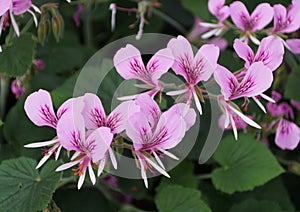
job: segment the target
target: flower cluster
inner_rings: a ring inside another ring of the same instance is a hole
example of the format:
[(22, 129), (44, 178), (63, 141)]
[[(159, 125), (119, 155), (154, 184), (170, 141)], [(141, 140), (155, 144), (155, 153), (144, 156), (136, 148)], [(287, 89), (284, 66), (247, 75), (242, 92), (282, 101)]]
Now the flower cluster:
[[(249, 40), (258, 45), (260, 42), (256, 36), (260, 34), (273, 35), (279, 38), (290, 51), (294, 53), (300, 53), (300, 39), (286, 39), (288, 38), (286, 34), (292, 33), (296, 31), (300, 28), (300, 5), (299, 1), (292, 1), (292, 4), (286, 8), (280, 4), (276, 4), (272, 7), (269, 3), (262, 3), (257, 6), (251, 14), (249, 12), (244, 4), (239, 1), (235, 1), (228, 6), (225, 4), (225, 0), (209, 0), (208, 5), (209, 10), (217, 19), (217, 23), (211, 23), (201, 22), (200, 25), (212, 29), (202, 34), (202, 38), (206, 39), (212, 36), (219, 36), (226, 32), (230, 28), (236, 29), (240, 36), (240, 40), (244, 41), (248, 44)], [(273, 21), (273, 27), (268, 29), (265, 28)], [(229, 17), (230, 17), (233, 23), (228, 21)]]
[[(205, 103), (205, 99), (215, 99), (223, 113), (219, 123), (223, 129), (232, 129), (235, 139), (238, 139), (238, 129), (246, 129), (248, 125), (258, 129), (263, 129), (261, 125), (254, 121), (255, 115), (244, 114), (252, 100), (265, 113), (267, 112), (261, 100), (269, 101), (267, 108), (272, 115), (280, 118), (275, 123), (277, 130), (275, 142), (282, 149), (295, 149), (300, 140), (300, 128), (287, 118), (294, 120), (294, 115), (290, 105), (285, 103), (275, 103), (281, 101), (281, 96), (273, 91), (272, 98), (265, 94), (271, 87), (274, 80), (273, 73), (282, 64), (284, 52), (284, 45), (288, 47), (289, 40), (284, 41), (282, 33), (290, 33), (300, 28), (299, 15), (294, 11), (300, 8), (299, 3), (295, 2), (287, 9), (280, 5), (271, 6), (265, 3), (259, 5), (250, 15), (243, 3), (237, 1), (228, 6), (224, 6), (225, 0), (209, 0), (209, 10), (219, 19), (217, 24), (200, 23), (208, 27), (214, 28), (203, 37), (220, 34), (233, 25), (226, 21), (230, 16), (241, 35), (240, 39), (235, 39), (233, 47), (237, 56), (245, 63), (239, 70), (229, 70), (218, 63), (220, 50), (215, 44), (206, 44), (201, 46), (198, 51), (194, 51), (191, 45), (185, 37), (179, 36), (170, 40), (166, 47), (156, 52), (145, 66), (140, 51), (130, 43), (115, 53), (113, 60), (116, 71), (126, 80), (135, 79), (141, 82), (137, 87), (147, 89), (145, 92), (130, 96), (120, 97), (119, 100), (124, 100), (111, 113), (107, 115), (98, 96), (88, 93), (82, 96), (70, 99), (63, 103), (55, 114), (50, 94), (44, 90), (40, 90), (28, 96), (25, 105), (26, 114), (36, 126), (48, 126), (54, 128), (57, 136), (49, 141), (29, 144), (25, 146), (29, 148), (40, 147), (48, 147), (37, 168), (43, 165), (50, 156), (54, 154), (57, 159), (61, 150), (73, 153), (69, 162), (58, 167), (57, 172), (79, 165), (72, 171), (79, 176), (78, 189), (83, 185), (87, 169), (92, 183), (96, 184), (95, 168), (99, 177), (110, 160), (113, 167), (117, 169), (118, 162), (114, 152), (114, 148), (128, 148), (131, 152), (141, 173), (145, 186), (148, 188), (147, 171), (152, 173), (157, 172), (169, 177), (161, 158), (167, 156), (175, 160), (180, 159), (169, 151), (180, 143), (189, 129), (195, 124), (197, 114), (201, 115), (206, 111), (202, 108)], [(170, 85), (161, 81), (161, 77), (170, 70), (185, 81), (180, 85)], [(161, 100), (164, 90), (167, 96), (177, 96), (175, 101), (166, 111), (161, 111), (155, 99)], [(266, 30), (267, 36), (258, 41), (256, 34), (269, 24), (274, 17), (274, 28)], [(220, 87), (220, 94), (214, 94), (206, 89), (204, 82), (208, 84), (215, 83)], [(250, 47), (250, 40), (259, 46), (256, 51)], [(299, 107), (298, 102), (290, 102), (295, 107)], [(282, 108), (275, 113), (271, 108)], [(117, 7), (112, 4), (111, 9), (115, 12)], [(242, 105), (238, 105), (237, 100), (243, 100)]]

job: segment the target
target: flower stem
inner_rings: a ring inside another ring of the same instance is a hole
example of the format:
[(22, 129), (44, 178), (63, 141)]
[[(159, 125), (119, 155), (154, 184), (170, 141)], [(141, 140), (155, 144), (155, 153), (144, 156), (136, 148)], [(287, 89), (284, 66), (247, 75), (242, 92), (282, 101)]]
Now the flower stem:
[(212, 178), (212, 174), (210, 172), (209, 174), (205, 174), (197, 175), (197, 179), (201, 180), (205, 180), (210, 179)]
[(86, 14), (84, 24), (84, 29), (85, 35), (84, 33), (85, 44), (90, 47), (92, 47), (93, 46), (92, 37), (93, 32), (92, 27), (91, 18), (92, 12), (91, 7), (91, 3), (89, 3), (86, 8)]
[(1, 76), (0, 83), (0, 111), (2, 121), (5, 115), (6, 109), (6, 103), (8, 91), (9, 85), (9, 79), (7, 77)]

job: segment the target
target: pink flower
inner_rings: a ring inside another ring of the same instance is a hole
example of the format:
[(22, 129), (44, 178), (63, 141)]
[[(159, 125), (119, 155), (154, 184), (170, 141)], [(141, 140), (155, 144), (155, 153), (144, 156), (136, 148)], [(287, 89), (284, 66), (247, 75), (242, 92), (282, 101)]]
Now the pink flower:
[(169, 70), (173, 64), (174, 58), (170, 49), (163, 49), (157, 52), (150, 60), (145, 67), (140, 53), (138, 49), (133, 46), (129, 44), (124, 48), (120, 49), (115, 55), (113, 61), (114, 59), (114, 64), (119, 74), (126, 80), (131, 79), (137, 79), (146, 83), (151, 90), (149, 93), (152, 97), (153, 96), (164, 88), (161, 82), (159, 82), (159, 78)]
[(227, 49), (228, 45), (227, 40), (223, 38), (219, 37), (215, 37), (213, 38), (206, 43), (211, 44), (212, 44), (216, 46), (221, 50), (219, 51), (222, 51), (226, 49)]
[(247, 44), (243, 42), (238, 39), (235, 39), (233, 47), (240, 58), (241, 58), (246, 62), (245, 64), (245, 68), (249, 68), (249, 66), (255, 62), (261, 61), (267, 67), (272, 71), (274, 71), (281, 65), (283, 58), (284, 52), (284, 48), (283, 44), (281, 40), (273, 36), (268, 36), (262, 40), (259, 46), (258, 50), (256, 54), (254, 54), (252, 50)]
[[(231, 115), (233, 115), (232, 117), (235, 124), (235, 126), (237, 129), (238, 130), (243, 130), (241, 129), (245, 130), (247, 128), (248, 124), (239, 116), (234, 113)], [(224, 128), (225, 124), (226, 116), (225, 114), (222, 114), (219, 119), (219, 126), (220, 128), (225, 130), (229, 130), (233, 129), (233, 127), (230, 123), (227, 127), (228, 128)], [(248, 115), (245, 116), (249, 118), (250, 119), (252, 119), (252, 116)]]
[(238, 82), (237, 77), (224, 67), (220, 66), (218, 68), (215, 72), (214, 77), (216, 81), (221, 87), (221, 91), (226, 101), (230, 100), (234, 100), (243, 97), (252, 98), (264, 112), (266, 111), (262, 105), (257, 98), (258, 95), (270, 101), (274, 102), (275, 101), (263, 94), (267, 89), (271, 87), (273, 79), (272, 71), (268, 68), (261, 62), (256, 62), (251, 64), (244, 77), (242, 81)]
[[(178, 158), (166, 150), (173, 148), (181, 141), (184, 136), (186, 131), (195, 123), (196, 118), (196, 114), (194, 110), (189, 108), (186, 104), (176, 104), (163, 114), (154, 100), (146, 94), (140, 94), (135, 101), (140, 108), (140, 110), (136, 112), (132, 112), (129, 116), (128, 121), (128, 125), (126, 128), (126, 133), (133, 143), (135, 153), (139, 162), (141, 171), (141, 175), (144, 180), (145, 186), (148, 187), (146, 172), (148, 168), (151, 172), (151, 167), (154, 168), (162, 174), (169, 177), (165, 170), (164, 166), (159, 157), (158, 154), (164, 154), (174, 159), (178, 159)], [(157, 163), (156, 163), (151, 160), (153, 155)]]
[(83, 10), (83, 6), (82, 4), (78, 4), (77, 6), (77, 10), (76, 11), (73, 15), (73, 20), (74, 20), (77, 27), (81, 26), (80, 25), (80, 17), (81, 13)]
[(273, 13), (273, 8), (267, 3), (263, 3), (258, 5), (252, 13), (251, 16), (249, 13), (246, 7), (243, 3), (239, 1), (234, 1), (230, 6), (230, 12), (231, 18), (235, 25), (239, 28), (246, 32), (254, 32), (262, 29), (266, 26), (272, 21), (274, 12)]
[(199, 17), (195, 17), (194, 20), (194, 24), (191, 31), (187, 36), (187, 38), (189, 41), (193, 41), (197, 39), (202, 33), (207, 32), (209, 28), (207, 27), (200, 26), (203, 21)]
[(287, 150), (292, 150), (296, 148), (300, 140), (300, 131), (299, 127), (295, 124), (282, 118), (279, 123), (277, 129), (275, 138), (275, 142), (278, 147), (284, 150), (289, 149)]
[(169, 41), (168, 46), (171, 49), (175, 59), (174, 63), (172, 67), (173, 71), (178, 75), (183, 76), (187, 83), (187, 87), (184, 89), (179, 91), (169, 92), (166, 94), (171, 95), (175, 95), (187, 93), (187, 103), (190, 104), (193, 98), (196, 104), (198, 110), (202, 115), (202, 108), (199, 99), (199, 93), (197, 94), (196, 90), (200, 91), (197, 85), (200, 81), (207, 81), (213, 74), (217, 67), (217, 62), (219, 55), (219, 48), (214, 45), (210, 44), (203, 45), (198, 51), (195, 57), (191, 46), (187, 39), (182, 36), (178, 36), (177, 38), (174, 38)]
[(292, 108), (288, 103), (284, 102), (282, 102), (282, 103), (278, 105), (278, 110), (283, 114), (293, 120), (295, 117), (294, 118), (294, 113)]
[(282, 5), (281, 4), (278, 4), (274, 5), (274, 26), (272, 32), (277, 33), (289, 33), (297, 31), (300, 27), (300, 15), (299, 11), (300, 9), (300, 5), (298, 4), (294, 4), (290, 5), (287, 9)]
[(68, 163), (62, 165), (57, 168), (56, 171), (61, 171), (69, 168), (79, 163), (79, 168), (74, 170), (75, 175), (79, 175), (78, 189), (80, 189), (84, 181), (87, 168), (92, 183), (95, 184), (96, 182), (96, 178), (92, 167), (92, 163), (98, 165), (98, 176), (100, 175), (105, 165), (101, 165), (106, 163), (107, 153), (113, 138), (113, 134), (112, 134), (110, 129), (106, 127), (101, 127), (95, 130), (88, 136), (86, 134), (84, 119), (80, 113), (73, 113), (67, 112), (59, 121), (57, 127), (57, 135), (60, 142), (63, 147), (67, 150), (76, 152), (73, 156), (72, 161)]
[[(73, 98), (68, 100), (61, 105), (56, 114), (54, 112), (53, 106), (50, 94), (49, 92), (41, 89), (38, 91), (33, 93), (28, 96), (25, 102), (24, 108), (26, 113), (29, 118), (35, 125), (40, 126), (49, 126), (55, 129), (57, 128), (57, 124), (59, 119), (67, 112), (74, 113), (78, 111), (81, 112), (83, 108), (83, 102), (81, 98)], [(45, 153), (43, 158), (41, 159), (36, 168), (41, 167), (50, 157), (55, 152), (55, 159), (57, 160), (62, 147), (60, 141), (55, 138), (54, 140), (29, 144), (24, 146), (27, 148), (35, 148), (39, 147), (52, 146), (52, 147), (48, 149)]]
[[(227, 103), (224, 99), (224, 97), (219, 97), (219, 102), (222, 107), (225, 115), (225, 120), (223, 121), (224, 120), (219, 121), (219, 124), (223, 124), (219, 127), (226, 129), (232, 129), (234, 134), (235, 139), (237, 140), (238, 136), (238, 134), (237, 130), (246, 128), (245, 124), (247, 124), (258, 129), (262, 129), (261, 128), (257, 123), (253, 121), (251, 116), (247, 116), (242, 113), (239, 109), (238, 106), (231, 102)], [(224, 127), (221, 126), (223, 125)]]
[(267, 109), (270, 114), (274, 117), (279, 117), (282, 113), (282, 112), (278, 105), (274, 103), (268, 102), (267, 105)]
[(296, 54), (300, 54), (300, 39), (290, 39), (286, 40), (286, 43), (287, 47), (292, 53)]
[(209, 0), (208, 2), (208, 6), (210, 13), (211, 13), (220, 21), (218, 22), (222, 22), (228, 18), (230, 14), (228, 6), (224, 6), (225, 4), (225, 0)]
[(298, 110), (299, 112), (300, 110), (300, 102), (299, 101), (291, 100), (290, 102), (292, 106)]
[(271, 95), (272, 99), (273, 99), (277, 102), (281, 100), (282, 99), (282, 95), (278, 92), (274, 90), (273, 90)]
[(11, 83), (11, 90), (14, 95), (15, 95), (16, 99), (18, 99), (26, 92), (26, 88), (23, 86), (22, 85), (20, 80), (16, 79)]

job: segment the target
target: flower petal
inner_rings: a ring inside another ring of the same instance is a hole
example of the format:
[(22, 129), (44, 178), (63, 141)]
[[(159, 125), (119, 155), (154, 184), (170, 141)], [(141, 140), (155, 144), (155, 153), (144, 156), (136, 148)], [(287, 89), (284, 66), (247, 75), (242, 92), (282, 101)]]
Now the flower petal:
[(75, 161), (71, 161), (73, 162), (66, 163), (58, 167), (57, 168), (55, 171), (62, 171), (74, 166), (75, 165), (79, 163), (80, 163), (81, 160), (77, 160)]
[(85, 125), (84, 120), (81, 114), (71, 113), (65, 113), (61, 118), (58, 123), (57, 128), (57, 135), (60, 142), (62, 146), (66, 149), (70, 151), (73, 150), (81, 152), (85, 151), (82, 149), (85, 139)]
[(97, 95), (90, 93), (86, 93), (84, 96), (84, 107), (82, 112), (83, 118), (84, 116), (85, 125), (87, 129), (95, 129), (106, 125), (106, 115), (101, 101)]
[(58, 142), (58, 139), (55, 139), (53, 140), (41, 142), (31, 143), (23, 146), (26, 148), (35, 148), (48, 146), (54, 144)]
[(254, 59), (255, 62), (260, 61), (262, 61), (264, 65), (268, 67), (271, 71), (275, 71), (281, 64), (283, 60), (284, 51), (284, 47), (282, 41), (276, 37), (274, 36), (268, 36), (262, 40), (260, 44), (257, 52)]
[(251, 15), (251, 19), (254, 23), (255, 22), (253, 27), (252, 29), (253, 31), (262, 29), (266, 26), (272, 21), (274, 13), (273, 9), (270, 5), (269, 3), (260, 3), (255, 9)]
[(106, 127), (100, 127), (92, 132), (88, 137), (84, 143), (85, 148), (88, 150), (91, 155), (93, 163), (95, 163), (104, 158), (106, 154), (109, 149), (113, 138), (113, 134), (111, 132), (110, 128)]
[(187, 104), (182, 103), (178, 103), (172, 106), (172, 107), (168, 109), (169, 113), (171, 111), (183, 117), (186, 124), (186, 131), (187, 131), (195, 124), (196, 120), (196, 113), (194, 109), (189, 107)]
[(218, 84), (221, 88), (221, 92), (224, 96), (224, 99), (228, 101), (238, 86), (238, 82), (235, 76), (229, 70), (222, 66), (218, 66), (218, 67), (214, 74), (214, 78)]
[(192, 48), (190, 44), (187, 39), (182, 36), (178, 36), (177, 38), (174, 38), (170, 40), (167, 46), (167, 47), (171, 49), (175, 59), (174, 63), (172, 67), (173, 71), (178, 75), (179, 75), (183, 76), (189, 83), (188, 69), (189, 71), (192, 67), (192, 63), (194, 56)]
[(300, 54), (300, 39), (288, 39), (287, 41), (286, 39), (286, 43), (288, 47), (288, 48), (292, 53), (296, 54)]
[(90, 179), (93, 185), (95, 185), (96, 181), (96, 179), (93, 169), (91, 165), (91, 163), (89, 163), (88, 166), (88, 168)]
[(213, 44), (206, 44), (201, 46), (201, 47), (195, 56), (193, 63), (193, 74), (196, 75), (192, 78), (196, 78), (195, 83), (197, 83), (201, 80), (206, 81), (209, 79), (216, 69), (217, 67), (217, 61), (219, 56), (219, 52), (220, 52), (219, 48)]
[(248, 68), (253, 61), (254, 59), (254, 54), (252, 50), (246, 43), (239, 40), (240, 39), (235, 39), (233, 47), (238, 56), (243, 59), (246, 63), (245, 62), (245, 67)]
[(250, 16), (248, 11), (246, 7), (243, 3), (239, 1), (236, 1), (231, 4), (230, 5), (230, 12), (231, 18), (234, 24), (239, 28), (245, 31), (247, 30), (247, 26), (246, 25), (249, 20), (250, 20)]
[(132, 45), (127, 43), (126, 47), (120, 49), (115, 55), (113, 60), (117, 71), (123, 78), (127, 80), (130, 79), (137, 79), (144, 80), (139, 75), (145, 72), (145, 67), (141, 57), (140, 51)]
[(49, 126), (55, 128), (56, 128), (57, 123), (57, 119), (53, 108), (51, 97), (49, 92), (41, 89), (38, 91), (33, 93), (28, 96), (25, 102), (24, 108), (26, 113), (29, 118), (35, 125), (40, 126)]
[(83, 97), (76, 97), (78, 98), (73, 98), (69, 99), (62, 104), (59, 108), (57, 112), (57, 116), (59, 120), (63, 114), (68, 111), (69, 113), (71, 110), (71, 113), (81, 113), (84, 107)]
[(1, 1), (0, 2), (0, 16), (3, 16), (9, 9), (11, 4), (11, 0), (3, 0)]
[(300, 130), (298, 126), (294, 123), (288, 121), (282, 118), (280, 121), (277, 129), (275, 138), (275, 142), (277, 146), (284, 150), (286, 149), (291, 150), (295, 149), (298, 145), (300, 140)]
[(146, 67), (148, 72), (150, 72), (152, 81), (154, 84), (158, 84), (158, 79), (171, 68), (174, 62), (174, 57), (171, 50), (167, 48), (160, 50), (151, 58)]

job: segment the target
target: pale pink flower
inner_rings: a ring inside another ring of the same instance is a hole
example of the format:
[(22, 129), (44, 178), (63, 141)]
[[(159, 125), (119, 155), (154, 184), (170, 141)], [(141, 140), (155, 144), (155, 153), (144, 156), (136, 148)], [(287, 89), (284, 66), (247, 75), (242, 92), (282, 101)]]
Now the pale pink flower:
[(59, 121), (57, 127), (57, 135), (59, 140), (61, 144), (66, 150), (71, 151), (75, 151), (71, 162), (62, 165), (57, 168), (56, 171), (61, 171), (72, 167), (75, 165), (79, 164), (79, 169), (73, 169), (75, 175), (79, 175), (78, 185), (78, 189), (80, 189), (85, 179), (86, 171), (88, 169), (89, 174), (92, 184), (96, 184), (96, 178), (92, 167), (92, 163), (98, 165), (98, 177), (103, 170), (104, 166), (99, 164), (105, 164), (107, 159), (107, 153), (112, 141), (113, 137), (110, 128), (105, 127), (101, 127), (97, 129), (92, 132), (87, 137), (86, 132), (85, 125), (83, 116), (79, 113), (73, 113), (67, 112)]
[(235, 51), (238, 55), (241, 58), (246, 62), (245, 64), (245, 68), (249, 68), (249, 66), (255, 62), (261, 61), (267, 67), (272, 71), (275, 71), (281, 64), (283, 60), (284, 51), (284, 47), (282, 41), (276, 37), (274, 36), (268, 36), (262, 40), (256, 53), (255, 55), (254, 53), (250, 47), (245, 43), (239, 40), (240, 39), (235, 39), (233, 47), (234, 47)]
[(258, 5), (252, 13), (251, 16), (249, 13), (246, 7), (243, 3), (239, 1), (234, 1), (230, 6), (230, 12), (231, 18), (236, 27), (244, 31), (246, 34), (242, 39), (242, 40), (250, 38), (254, 43), (259, 44), (259, 41), (250, 33), (257, 31), (257, 30), (261, 30), (265, 27), (272, 21), (274, 12), (272, 7), (267, 3), (262, 3)]
[[(287, 39), (286, 41), (286, 45), (289, 50), (293, 53), (296, 54), (300, 54), (300, 39)], [(299, 13), (300, 15), (300, 12)], [(300, 24), (300, 21), (299, 22)]]
[(222, 22), (228, 18), (230, 14), (229, 7), (225, 5), (225, 0), (209, 0), (208, 3), (208, 8), (211, 14), (212, 13), (219, 21), (220, 22)]
[(221, 125), (221, 129), (232, 129), (234, 134), (235, 139), (237, 140), (238, 136), (238, 134), (237, 130), (246, 128), (245, 123), (249, 125), (258, 129), (262, 129), (261, 128), (257, 123), (253, 121), (251, 116), (247, 116), (242, 113), (238, 107), (238, 106), (231, 102), (229, 102), (225, 101), (223, 96), (222, 96), (218, 98), (220, 105), (221, 106), (225, 116), (225, 120), (223, 121), (221, 120), (218, 124), (223, 124), (223, 128), (222, 125)]
[(300, 27), (300, 12), (299, 14), (300, 9), (300, 5), (298, 4), (293, 4), (286, 8), (282, 5), (281, 4), (277, 4), (275, 5), (274, 6), (274, 26), (272, 30), (273, 33), (291, 33), (297, 31)]
[(283, 118), (282, 118), (279, 123), (277, 129), (275, 139), (275, 144), (279, 147), (284, 150), (294, 150), (297, 146), (299, 144), (300, 138), (300, 130), (298, 126), (294, 123), (286, 120)]
[(227, 49), (228, 45), (228, 43), (226, 39), (219, 37), (215, 37), (213, 38), (207, 41), (209, 42), (206, 43), (211, 44), (212, 44), (216, 46), (221, 50), (219, 51), (225, 51), (223, 50)]
[(146, 83), (146, 87), (150, 89), (149, 93), (152, 97), (163, 89), (163, 84), (158, 79), (164, 74), (172, 67), (174, 60), (171, 50), (167, 48), (160, 50), (151, 58), (145, 67), (142, 59), (140, 51), (132, 45), (128, 44), (117, 52), (114, 57), (114, 64), (118, 73), (126, 80), (131, 79), (137, 79)]
[[(146, 172), (147, 169), (152, 171), (152, 167), (165, 176), (169, 177), (162, 162), (161, 161), (158, 154), (164, 154), (174, 159), (178, 160), (178, 158), (167, 150), (177, 146), (183, 138), (186, 132), (195, 122), (196, 118), (196, 114), (194, 110), (190, 108), (185, 104), (176, 104), (167, 111), (162, 114), (156, 102), (151, 97), (146, 94), (142, 94), (137, 97), (135, 103), (141, 108), (136, 112), (132, 112), (129, 116), (128, 121), (128, 125), (126, 128), (126, 133), (133, 143), (134, 151), (137, 157), (141, 171), (141, 175), (144, 180), (145, 186), (148, 187)], [(152, 160), (153, 156), (157, 163)]]
[(267, 3), (263, 3), (258, 5), (252, 13), (251, 16), (249, 13), (246, 7), (243, 3), (239, 1), (234, 1), (230, 6), (230, 13), (232, 20), (236, 26), (244, 31), (254, 32), (254, 31), (263, 29), (266, 26), (272, 21), (274, 12), (273, 13), (273, 8)]
[[(233, 115), (232, 117), (234, 122), (237, 129), (238, 130), (245, 130), (247, 128), (248, 124), (239, 116), (234, 113), (231, 115)], [(229, 124), (226, 129), (224, 126), (225, 126), (226, 116), (225, 114), (222, 114), (219, 119), (219, 126), (221, 129), (228, 130), (232, 130), (233, 128), (232, 124)], [(252, 116), (248, 115), (245, 116), (249, 118), (250, 119), (252, 119)]]
[[(66, 112), (74, 113), (79, 111), (79, 114), (83, 108), (83, 102), (81, 98), (73, 98), (68, 100), (61, 105), (56, 114), (55, 114), (50, 94), (49, 92), (41, 89), (38, 91), (33, 93), (28, 96), (25, 102), (24, 108), (26, 113), (29, 118), (35, 125), (40, 126), (48, 126), (56, 129), (58, 121)], [(33, 143), (25, 145), (26, 148), (36, 148), (40, 147), (51, 146), (45, 153), (43, 158), (41, 159), (36, 168), (41, 167), (50, 157), (54, 152), (55, 156), (56, 161), (57, 160), (62, 147), (60, 141), (55, 137), (53, 140), (42, 142)]]
[(171, 95), (187, 94), (187, 103), (190, 104), (193, 98), (195, 102), (198, 110), (202, 115), (202, 109), (197, 92), (195, 91), (200, 89), (196, 85), (201, 81), (207, 81), (213, 74), (217, 67), (217, 62), (219, 55), (219, 48), (214, 45), (210, 44), (203, 45), (194, 56), (194, 54), (191, 46), (187, 39), (182, 36), (178, 36), (177, 38), (174, 38), (169, 41), (168, 46), (171, 49), (175, 59), (174, 63), (172, 67), (173, 71), (178, 75), (183, 76), (187, 83), (187, 85), (185, 89), (177, 91), (169, 92), (166, 94)]
[(240, 83), (235, 75), (228, 70), (224, 67), (220, 66), (217, 69), (214, 74), (214, 78), (221, 88), (221, 92), (223, 95), (226, 101), (230, 100), (234, 100), (243, 97), (252, 98), (264, 112), (267, 112), (256, 96), (260, 96), (270, 101), (275, 102), (274, 100), (267, 96), (263, 94), (267, 89), (271, 87), (273, 80), (273, 76), (272, 71), (261, 62), (256, 62), (251, 64), (244, 77)]

